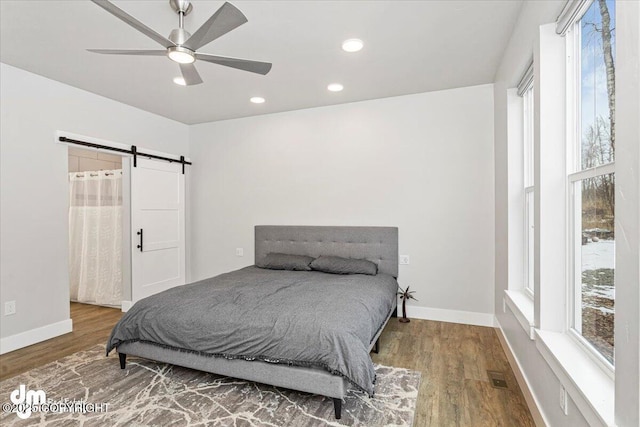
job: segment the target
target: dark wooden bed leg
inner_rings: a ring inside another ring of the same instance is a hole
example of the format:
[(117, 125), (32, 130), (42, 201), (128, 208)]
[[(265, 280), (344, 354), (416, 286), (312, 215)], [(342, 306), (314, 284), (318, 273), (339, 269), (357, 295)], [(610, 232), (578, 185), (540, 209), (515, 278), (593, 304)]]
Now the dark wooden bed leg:
[(379, 352), (380, 337), (378, 337), (376, 341), (372, 350), (375, 354), (378, 354)]
[(125, 369), (126, 363), (126, 357), (127, 355), (123, 353), (118, 353), (119, 357), (120, 365), (121, 369)]
[(342, 399), (337, 398), (333, 398), (335, 414), (336, 419), (341, 419)]
[(394, 310), (394, 312), (393, 312), (391, 317), (397, 318), (398, 316), (398, 310), (396, 305), (396, 308)]

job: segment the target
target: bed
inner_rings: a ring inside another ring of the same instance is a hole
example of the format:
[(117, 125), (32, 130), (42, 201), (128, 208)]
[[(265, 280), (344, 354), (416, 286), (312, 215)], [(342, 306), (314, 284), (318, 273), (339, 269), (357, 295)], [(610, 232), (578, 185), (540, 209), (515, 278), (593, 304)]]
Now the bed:
[(380, 334), (391, 317), (397, 314), (396, 301), (398, 265), (398, 229), (390, 227), (255, 226), (255, 263), (259, 266), (270, 253), (305, 255), (313, 258), (328, 256), (369, 260), (377, 265), (378, 274), (369, 276), (363, 274), (341, 275), (315, 271), (290, 271), (272, 270), (251, 266), (188, 285), (170, 289), (137, 302), (114, 328), (107, 346), (107, 354), (115, 347), (119, 355), (121, 369), (125, 368), (127, 354), (213, 373), (325, 396), (333, 399), (336, 419), (340, 419), (342, 401), (350, 384), (372, 396), (375, 374), (369, 352), (376, 351)]

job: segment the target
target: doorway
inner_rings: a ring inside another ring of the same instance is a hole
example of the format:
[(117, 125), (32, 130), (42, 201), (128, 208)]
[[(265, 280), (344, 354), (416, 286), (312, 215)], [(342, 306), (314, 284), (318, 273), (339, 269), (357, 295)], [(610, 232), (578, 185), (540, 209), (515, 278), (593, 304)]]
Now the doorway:
[(122, 157), (93, 150), (69, 147), (68, 155), (69, 175), (69, 270), (70, 301), (74, 302), (112, 307), (121, 307), (125, 288), (126, 260), (124, 256), (125, 214)]
[[(69, 164), (69, 264), (71, 301), (117, 307), (126, 312), (137, 300), (169, 288), (186, 284), (186, 165), (192, 165), (188, 159), (150, 150), (142, 150), (116, 143), (107, 143), (91, 138), (76, 136), (86, 141), (59, 136), (59, 142), (68, 142)], [(83, 292), (81, 280), (86, 276), (93, 277), (95, 289)], [(92, 220), (102, 227), (101, 216), (108, 228), (94, 228), (85, 233), (87, 219)], [(77, 254), (89, 253), (97, 265), (82, 267), (83, 258)], [(77, 218), (81, 220), (82, 228), (75, 225)], [(74, 182), (86, 180), (91, 184)], [(75, 184), (82, 190), (78, 194)]]

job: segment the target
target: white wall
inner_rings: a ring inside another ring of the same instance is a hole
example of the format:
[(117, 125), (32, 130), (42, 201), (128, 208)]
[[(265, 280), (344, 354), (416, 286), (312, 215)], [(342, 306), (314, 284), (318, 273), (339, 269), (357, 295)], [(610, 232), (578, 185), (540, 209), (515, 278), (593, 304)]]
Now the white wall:
[[(640, 206), (640, 178), (637, 173), (640, 168), (640, 119), (638, 66), (640, 7), (638, 2), (617, 2), (617, 92), (622, 99), (617, 99), (616, 222), (616, 235), (625, 235), (625, 239), (617, 239), (616, 268), (616, 424), (620, 426), (637, 426), (640, 420), (639, 397), (639, 322), (638, 318), (640, 298), (638, 288), (639, 272), (638, 243), (640, 239), (640, 224), (638, 211)], [(540, 25), (554, 22), (565, 2), (525, 2), (496, 76), (494, 87), (495, 163), (495, 244), (496, 248), (495, 269), (495, 307), (499, 325), (516, 359), (543, 416), (548, 426), (586, 426), (587, 422), (574, 402), (569, 398), (568, 416), (562, 413), (558, 400), (561, 383), (509, 308), (502, 310), (503, 293), (508, 287), (509, 257), (514, 253), (509, 246), (508, 196), (507, 151), (507, 90), (516, 86), (532, 57), (536, 38)]]
[[(493, 90), (491, 85), (480, 86), (369, 101), (197, 125), (190, 128), (191, 155), (195, 160), (192, 170), (192, 227), (191, 266), (194, 281), (253, 263), (253, 226), (259, 224), (321, 225), (378, 225), (399, 227), (400, 253), (410, 255), (412, 264), (400, 267), (399, 281), (402, 286), (411, 285), (419, 301), (409, 311), (409, 315), (490, 324), (493, 320), (494, 199), (493, 194)], [(236, 247), (244, 248), (244, 258), (235, 257)]]
[[(67, 266), (67, 225), (68, 221), (67, 146), (54, 143), (56, 130), (63, 130), (77, 134), (179, 154), (188, 155), (188, 127), (184, 125), (1, 63), (0, 73), (1, 109), (0, 178), (0, 230), (2, 237), (0, 247), (0, 306), (3, 315), (0, 324), (0, 335), (4, 347), (33, 338), (43, 339), (64, 331), (69, 325), (69, 290)], [(11, 300), (16, 300), (17, 314), (4, 317), (4, 303)]]
[(640, 125), (640, 2), (617, 2), (616, 44), (617, 42), (616, 86), (616, 236), (625, 236), (616, 240), (616, 307), (615, 330), (616, 382), (615, 386), (616, 424), (620, 426), (640, 426), (640, 207)]
[(496, 316), (505, 337), (522, 370), (544, 419), (549, 426), (563, 425), (580, 426), (587, 425), (586, 421), (577, 409), (574, 402), (569, 399), (568, 406), (568, 417), (563, 414), (558, 403), (560, 382), (537, 350), (535, 345), (508, 307), (503, 311), (504, 291), (508, 289), (510, 248), (509, 243), (508, 191), (507, 142), (508, 121), (507, 110), (508, 105), (507, 90), (516, 86), (533, 58), (534, 45), (541, 24), (555, 22), (564, 2), (525, 2), (498, 70), (494, 86), (495, 164), (495, 232), (496, 257), (495, 262), (495, 298)]

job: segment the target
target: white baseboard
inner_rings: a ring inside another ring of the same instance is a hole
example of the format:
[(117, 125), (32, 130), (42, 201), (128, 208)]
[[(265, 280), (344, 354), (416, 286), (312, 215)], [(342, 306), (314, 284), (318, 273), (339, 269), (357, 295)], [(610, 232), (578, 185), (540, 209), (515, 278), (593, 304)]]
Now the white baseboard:
[(34, 329), (0, 339), (0, 354), (4, 354), (28, 346), (68, 333), (72, 332), (72, 320), (70, 319), (65, 320)]
[(514, 354), (514, 353), (498, 321), (498, 325), (496, 328), (498, 337), (503, 349), (512, 368), (517, 381), (519, 385), (532, 416), (537, 427), (545, 427), (549, 425), (546, 421), (540, 409), (539, 403), (533, 394), (529, 383), (524, 374), (521, 366)]
[(121, 303), (121, 310), (122, 312), (126, 312), (131, 308), (133, 304), (132, 301), (128, 301), (124, 300)]
[[(490, 313), (484, 313), (463, 311), (424, 307), (415, 306), (411, 306), (407, 306), (408, 317), (412, 318), (464, 324), (483, 326), (495, 327), (496, 323), (494, 314)], [(401, 316), (401, 303), (398, 306), (398, 315)]]

